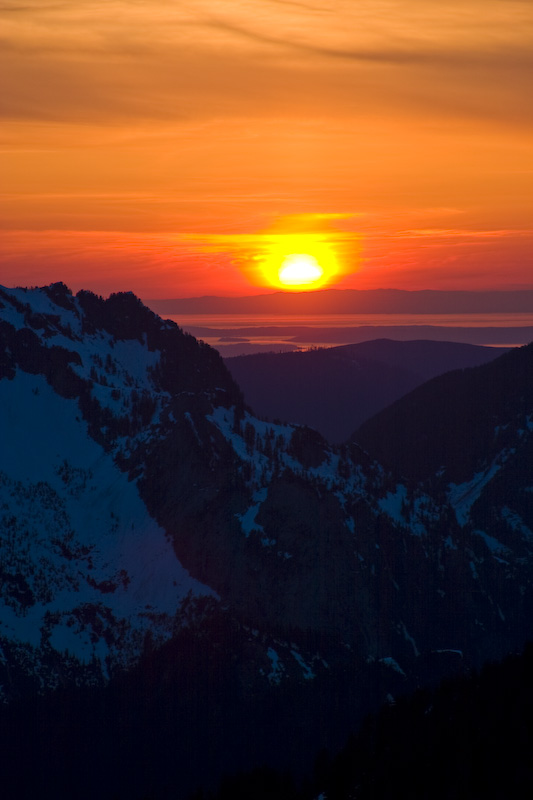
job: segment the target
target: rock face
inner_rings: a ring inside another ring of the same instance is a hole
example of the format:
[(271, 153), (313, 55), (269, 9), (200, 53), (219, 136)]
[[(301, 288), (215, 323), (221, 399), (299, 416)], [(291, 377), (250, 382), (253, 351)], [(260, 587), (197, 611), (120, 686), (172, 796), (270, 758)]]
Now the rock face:
[[(533, 526), (531, 347), (512, 352), (490, 364), (430, 382), (360, 430), (352, 444), (333, 449), (309, 427), (267, 423), (253, 416), (217, 353), (148, 310), (131, 294), (112, 295), (108, 300), (56, 284), (36, 290), (0, 290), (0, 679), (4, 700), (61, 685), (105, 684), (127, 668), (134, 685), (166, 686), (165, 692), (190, 692), (193, 684), (203, 699), (189, 708), (195, 729), (214, 731), (197, 719), (199, 710), (235, 720), (231, 734), (209, 741), (222, 766), (241, 748), (251, 760), (280, 749), (278, 734), (266, 746), (276, 718), (284, 720), (287, 752), (307, 734), (316, 713), (322, 721), (318, 729), (343, 733), (367, 707), (402, 688), (503, 654), (530, 636)], [(234, 709), (261, 709), (263, 724), (251, 730)], [(225, 676), (212, 691), (213, 674)]]

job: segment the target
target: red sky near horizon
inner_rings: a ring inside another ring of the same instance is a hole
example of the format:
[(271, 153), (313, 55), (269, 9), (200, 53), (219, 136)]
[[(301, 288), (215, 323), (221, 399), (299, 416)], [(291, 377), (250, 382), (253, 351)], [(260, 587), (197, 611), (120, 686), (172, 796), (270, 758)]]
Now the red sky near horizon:
[(40, 0), (5, 0), (0, 7), (4, 43), (0, 86), (2, 125), (0, 285), (40, 285), (61, 279), (75, 291), (83, 287), (103, 294), (130, 289), (143, 298), (254, 294), (283, 288), (277, 275), (286, 255), (303, 252), (322, 264), (321, 286), (340, 288), (485, 289), (532, 287), (532, 128), (533, 5), (523, 0), (360, 0), (188, 0), (111, 0), (43, 5)]

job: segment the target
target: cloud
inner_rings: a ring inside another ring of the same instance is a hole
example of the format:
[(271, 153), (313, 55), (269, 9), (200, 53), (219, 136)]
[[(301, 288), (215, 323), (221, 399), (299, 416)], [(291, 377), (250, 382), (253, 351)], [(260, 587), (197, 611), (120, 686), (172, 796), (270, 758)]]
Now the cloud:
[(502, 229), (498, 230), (480, 230), (458, 229), (416, 229), (412, 230), (399, 231), (396, 235), (405, 238), (412, 238), (452, 239), (457, 238), (466, 239), (470, 238), (475, 239), (492, 239), (496, 238), (533, 236), (533, 230)]
[(527, 42), (523, 42), (517, 47), (509, 49), (497, 42), (482, 44), (470, 42), (471, 47), (450, 46), (450, 42), (423, 43), (407, 39), (399, 46), (393, 38), (382, 42), (380, 46), (370, 44), (365, 46), (363, 42), (357, 46), (347, 47), (341, 41), (335, 46), (329, 46), (301, 38), (271, 34), (219, 19), (212, 19), (204, 23), (205, 27), (210, 27), (217, 31), (226, 32), (259, 45), (267, 45), (293, 52), (335, 60), (391, 64), (424, 65), (442, 65), (459, 68), (487, 65), (494, 66), (522, 67), (533, 66), (533, 53)]
[(200, 2), (97, 2), (40, 5), (29, 2), (2, 5), (4, 65), (1, 72), (2, 115), (8, 118), (115, 122), (124, 119), (199, 119), (218, 116), (325, 115), (341, 118), (374, 111), (469, 116), (523, 124), (531, 121), (531, 104), (524, 102), (529, 93), (533, 51), (530, 46), (531, 9), (524, 3), (501, 4), (495, 0), (423, 4), (417, 1), (376, 3), (335, 0), (327, 11), (316, 4), (262, 0), (223, 3), (207, 0)]

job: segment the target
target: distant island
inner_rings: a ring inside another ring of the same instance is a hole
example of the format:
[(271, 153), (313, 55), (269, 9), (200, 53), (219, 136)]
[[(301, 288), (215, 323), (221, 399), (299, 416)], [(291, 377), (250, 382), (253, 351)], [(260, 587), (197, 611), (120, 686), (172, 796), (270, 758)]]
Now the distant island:
[(284, 315), (317, 314), (408, 313), (412, 314), (471, 313), (533, 313), (533, 289), (505, 291), (451, 291), (425, 290), (413, 291), (393, 289), (361, 290), (328, 290), (297, 292), (277, 292), (268, 294), (238, 297), (205, 296), (201, 297), (145, 300), (146, 304), (160, 315), (189, 314), (279, 314)]

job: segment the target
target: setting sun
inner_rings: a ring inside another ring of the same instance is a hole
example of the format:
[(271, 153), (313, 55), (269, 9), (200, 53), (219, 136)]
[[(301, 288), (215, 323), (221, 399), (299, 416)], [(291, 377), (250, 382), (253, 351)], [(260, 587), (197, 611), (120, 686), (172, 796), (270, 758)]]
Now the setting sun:
[(357, 267), (357, 248), (360, 237), (355, 233), (336, 229), (333, 224), (341, 215), (315, 214), (279, 217), (271, 229), (256, 236), (253, 242), (249, 240), (248, 245), (255, 246), (256, 252), (248, 263), (255, 263), (255, 268), (247, 272), (250, 280), (258, 285), (269, 285), (285, 291), (308, 291), (324, 288), (339, 280), (348, 271), (354, 271)]
[(263, 278), (270, 284), (286, 291), (302, 291), (321, 288), (331, 283), (340, 272), (340, 268), (333, 242), (328, 241), (328, 236), (322, 233), (304, 233), (302, 234), (279, 234), (266, 237), (264, 255), (259, 255), (259, 260), (262, 265)]
[(323, 270), (314, 256), (306, 254), (290, 254), (284, 260), (280, 268), (278, 275), (280, 282), (287, 286), (306, 286), (310, 284), (315, 284), (323, 275)]

